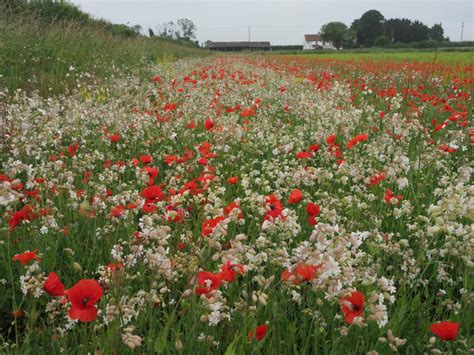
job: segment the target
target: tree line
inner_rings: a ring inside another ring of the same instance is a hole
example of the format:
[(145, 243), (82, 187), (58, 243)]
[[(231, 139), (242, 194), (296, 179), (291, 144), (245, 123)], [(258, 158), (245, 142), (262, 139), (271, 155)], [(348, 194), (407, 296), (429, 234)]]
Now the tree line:
[(449, 38), (444, 38), (444, 30), (441, 24), (435, 24), (430, 27), (418, 20), (412, 20), (405, 18), (396, 18), (386, 19), (378, 10), (369, 10), (363, 14), (360, 18), (354, 20), (350, 27), (341, 22), (330, 22), (322, 26), (320, 32), (322, 41), (331, 42), (338, 49), (342, 48), (373, 47), (384, 47), (393, 44), (403, 44), (427, 41), (434, 45), (444, 41), (449, 41)]
[(148, 30), (150, 38), (156, 36), (168, 39), (172, 39), (177, 40), (181, 42), (187, 42), (193, 45), (198, 46), (198, 42), (196, 38), (196, 26), (192, 20), (186, 18), (182, 18), (175, 21), (177, 22), (171, 21), (162, 24), (157, 27), (157, 34), (153, 29), (149, 28)]

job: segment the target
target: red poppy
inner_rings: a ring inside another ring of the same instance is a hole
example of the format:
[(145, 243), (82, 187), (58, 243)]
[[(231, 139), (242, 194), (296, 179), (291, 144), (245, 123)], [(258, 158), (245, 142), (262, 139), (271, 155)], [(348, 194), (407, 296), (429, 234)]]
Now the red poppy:
[(118, 205), (116, 206), (111, 208), (110, 215), (112, 217), (119, 217), (125, 212), (126, 208), (124, 205)]
[(394, 195), (391, 189), (387, 188), (385, 193), (385, 197), (384, 198), (386, 203), (393, 204), (397, 204), (405, 197), (402, 195)]
[(201, 227), (202, 232), (202, 236), (208, 236), (213, 233), (213, 232), (215, 228), (220, 222), (224, 220), (224, 218), (223, 216), (220, 216), (213, 218), (205, 221), (205, 222), (202, 223), (202, 229)]
[(199, 287), (196, 287), (195, 291), (197, 295), (207, 294), (216, 289), (221, 285), (222, 281), (222, 273), (218, 273), (214, 274), (210, 272), (202, 271), (198, 272), (198, 276), (197, 283)]
[(23, 220), (29, 221), (35, 219), (36, 215), (33, 211), (32, 207), (29, 205), (25, 205), (21, 210), (14, 213), (13, 214), (9, 220), (10, 231), (11, 230), (12, 231), (19, 225), (20, 225)]
[(316, 217), (314, 216), (310, 216), (309, 218), (308, 216), (307, 223), (314, 226), (318, 223), (317, 222)]
[(309, 152), (307, 151), (301, 151), (296, 154), (296, 158), (299, 159), (303, 159), (310, 158), (314, 155), (313, 154), (310, 150)]
[(67, 149), (71, 157), (74, 157), (76, 154), (79, 148), (79, 145), (76, 143), (74, 143), (67, 147)]
[(350, 149), (359, 143), (368, 140), (368, 135), (366, 134), (360, 134), (358, 135), (357, 135), (349, 141), (347, 145), (346, 146), (347, 149)]
[(18, 261), (23, 265), (25, 265), (32, 260), (40, 261), (41, 259), (37, 256), (36, 251), (29, 251), (19, 254), (17, 254), (12, 257), (12, 261)]
[(162, 190), (159, 186), (154, 185), (146, 188), (142, 190), (141, 195), (143, 197), (147, 200), (147, 203), (161, 201), (165, 199), (165, 195)]
[(22, 310), (20, 309), (16, 310), (18, 311), (14, 311), (10, 312), (10, 314), (12, 317), (18, 319), (16, 318), (21, 318), (23, 314)]
[(281, 280), (286, 282), (291, 281), (295, 286), (305, 281), (312, 281), (316, 277), (317, 271), (322, 267), (319, 265), (315, 265), (299, 264), (292, 272), (290, 269), (286, 269), (281, 276)]
[(208, 164), (209, 160), (208, 162), (208, 159), (204, 158), (200, 158), (198, 161), (199, 164), (204, 166)]
[(456, 322), (442, 321), (442, 322), (431, 324), (429, 330), (438, 337), (443, 340), (452, 341), (456, 339), (458, 334), (460, 323)]
[(227, 182), (230, 184), (237, 184), (238, 180), (238, 177), (236, 176), (231, 177), (227, 178)]
[(264, 220), (267, 220), (276, 219), (279, 217), (283, 219), (284, 221), (285, 217), (283, 214), (283, 205), (280, 200), (279, 200), (272, 194), (268, 196), (267, 197), (264, 205), (267, 209), (267, 211), (264, 216)]
[(440, 151), (443, 151), (449, 153), (453, 153), (457, 151), (457, 149), (449, 146), (445, 144), (443, 144), (439, 146)]
[(378, 185), (381, 181), (385, 180), (386, 176), (383, 172), (378, 172), (378, 173), (370, 177), (370, 181), (368, 185), (367, 183), (367, 186), (373, 186)]
[(169, 112), (173, 111), (177, 109), (177, 104), (175, 103), (166, 103), (163, 108), (163, 109), (165, 112)]
[(58, 275), (56, 273), (52, 272), (48, 275), (48, 277), (43, 284), (43, 289), (51, 296), (56, 297), (60, 296), (64, 296), (66, 293), (64, 285), (59, 279)]
[(345, 321), (349, 324), (353, 324), (354, 318), (359, 317), (362, 315), (365, 298), (364, 294), (358, 291), (354, 291), (348, 296), (344, 297), (340, 300), (342, 312), (345, 314)]
[(109, 273), (113, 273), (117, 270), (123, 269), (123, 264), (121, 262), (115, 263), (113, 262), (106, 265), (106, 269)]
[(149, 164), (153, 162), (153, 159), (151, 155), (141, 155), (139, 158), (140, 161), (144, 164)]
[(234, 201), (230, 203), (223, 209), (224, 214), (226, 217), (230, 215), (231, 212), (235, 209), (237, 209), (239, 213), (238, 216), (238, 218), (239, 220), (243, 218), (243, 214), (238, 203)]
[(12, 182), (10, 188), (13, 190), (17, 191), (21, 191), (23, 188), (24, 187), (22, 182), (20, 181), (14, 181), (16, 182)]
[(116, 143), (120, 141), (121, 137), (121, 135), (119, 134), (113, 134), (109, 136), (110, 141), (114, 143)]
[(326, 143), (331, 146), (332, 145), (334, 145), (336, 140), (336, 135), (334, 134), (331, 135), (326, 138)]
[(164, 161), (166, 165), (170, 165), (177, 160), (177, 157), (173, 155), (165, 155), (164, 160)]
[(243, 274), (245, 270), (244, 269), (243, 265), (237, 264), (233, 264), (229, 261), (227, 261), (227, 263), (222, 265), (221, 270), (221, 276), (224, 281), (230, 282), (234, 282), (238, 274)]
[(71, 319), (75, 320), (77, 319), (82, 322), (90, 322), (96, 319), (98, 310), (95, 304), (103, 295), (103, 290), (96, 280), (84, 279), (74, 285), (68, 292), (68, 297), (72, 305), (68, 312)]
[(314, 203), (310, 202), (309, 202), (306, 207), (306, 209), (307, 213), (311, 216), (316, 216), (320, 214), (320, 206)]
[(287, 202), (289, 204), (295, 204), (299, 203), (302, 199), (303, 198), (301, 190), (297, 189), (294, 189), (290, 194), (289, 198)]
[(148, 202), (146, 202), (141, 209), (142, 212), (145, 213), (155, 213), (157, 210), (157, 206), (155, 204)]
[(212, 119), (210, 119), (210, 118), (206, 120), (204, 124), (206, 130), (209, 131), (214, 127), (214, 123)]
[(254, 107), (250, 107), (252, 108), (243, 108), (240, 114), (241, 117), (251, 117), (256, 115), (256, 112)]
[(316, 145), (311, 145), (307, 148), (311, 151), (315, 152), (319, 151), (320, 147), (318, 144), (314, 144)]
[(147, 165), (142, 170), (147, 172), (149, 176), (149, 180), (147, 185), (150, 186), (154, 185), (154, 179), (158, 176), (159, 172), (157, 168), (156, 167), (152, 167)]
[(258, 341), (260, 341), (266, 336), (268, 329), (268, 327), (265, 323), (264, 325), (260, 325), (256, 327), (255, 332), (252, 329), (249, 333), (248, 338), (251, 339), (255, 337)]

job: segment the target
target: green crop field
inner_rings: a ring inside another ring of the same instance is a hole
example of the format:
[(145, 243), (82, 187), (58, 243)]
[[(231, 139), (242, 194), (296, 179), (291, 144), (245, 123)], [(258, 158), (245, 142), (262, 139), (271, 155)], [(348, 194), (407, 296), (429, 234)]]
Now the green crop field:
[[(340, 60), (353, 61), (410, 61), (433, 62), (449, 63), (453, 64), (457, 63), (464, 64), (474, 64), (474, 48), (473, 50), (455, 51), (425, 51), (427, 50), (420, 51), (414, 50), (406, 51), (381, 50), (370, 52), (361, 51), (361, 52), (354, 51), (346, 52), (326, 52), (322, 53), (312, 52), (307, 53), (303, 52), (296, 54), (297, 57), (307, 58), (336, 59)], [(296, 55), (292, 53), (287, 55), (295, 56)], [(280, 55), (286, 55), (283, 51)]]

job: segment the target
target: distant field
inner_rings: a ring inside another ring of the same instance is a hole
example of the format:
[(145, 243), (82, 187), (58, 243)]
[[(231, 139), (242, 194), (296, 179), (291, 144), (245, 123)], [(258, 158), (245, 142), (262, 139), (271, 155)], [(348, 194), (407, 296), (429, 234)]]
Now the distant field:
[[(387, 61), (405, 61), (403, 60), (429, 62), (434, 60), (445, 63), (470, 63), (474, 64), (474, 51), (437, 51), (416, 51), (396, 52), (388, 50), (386, 51), (368, 53), (346, 52), (336, 52), (326, 53), (310, 52), (290, 53), (293, 55), (300, 56), (304, 58), (312, 58), (310, 57), (344, 60), (371, 61), (378, 61), (382, 60)], [(283, 52), (278, 55), (285, 55)]]

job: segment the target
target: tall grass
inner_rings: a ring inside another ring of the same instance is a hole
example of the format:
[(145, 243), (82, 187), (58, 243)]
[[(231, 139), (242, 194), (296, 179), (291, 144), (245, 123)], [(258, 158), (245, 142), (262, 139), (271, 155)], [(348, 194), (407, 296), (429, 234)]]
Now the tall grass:
[(85, 80), (104, 80), (114, 74), (136, 72), (142, 76), (146, 74), (142, 72), (144, 62), (154, 62), (193, 55), (205, 55), (206, 52), (193, 47), (189, 47), (159, 38), (150, 38), (141, 36), (127, 37), (115, 34), (103, 26), (82, 23), (74, 20), (45, 22), (39, 15), (27, 13), (13, 15), (0, 7), (0, 90), (7, 88), (9, 92), (20, 88), (29, 91), (38, 90), (42, 96), (65, 93), (77, 86), (79, 76)]

